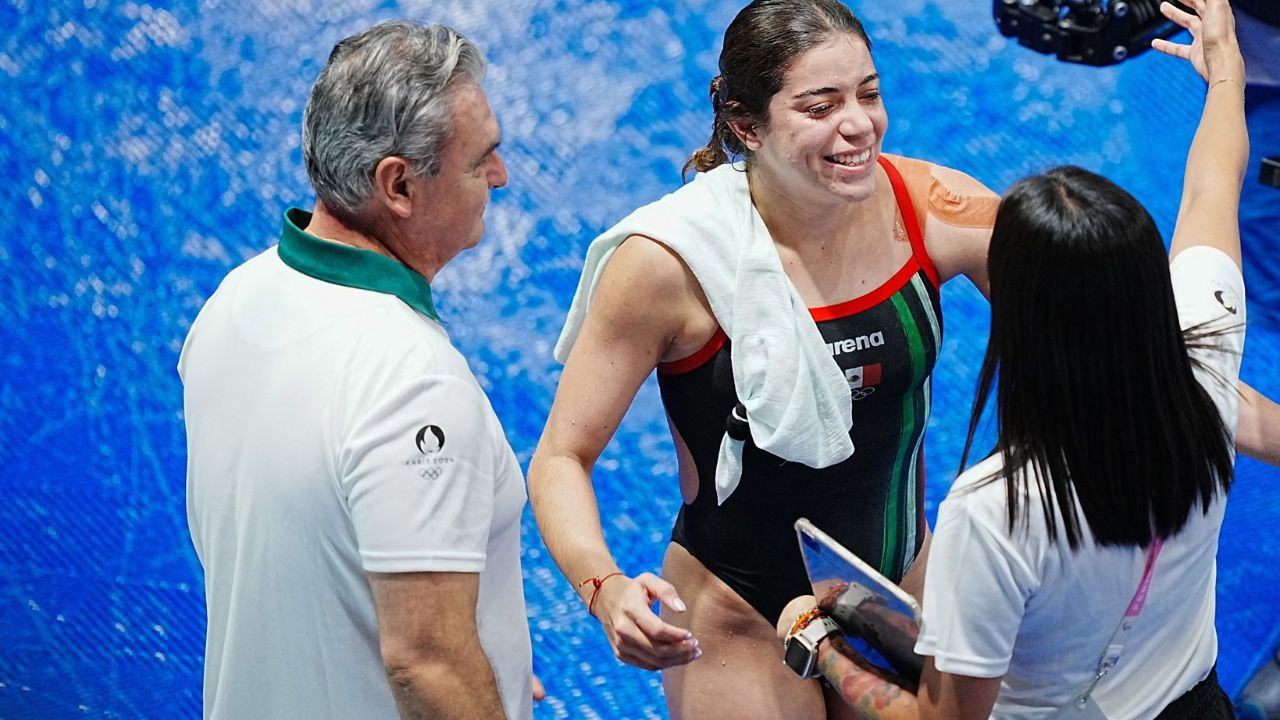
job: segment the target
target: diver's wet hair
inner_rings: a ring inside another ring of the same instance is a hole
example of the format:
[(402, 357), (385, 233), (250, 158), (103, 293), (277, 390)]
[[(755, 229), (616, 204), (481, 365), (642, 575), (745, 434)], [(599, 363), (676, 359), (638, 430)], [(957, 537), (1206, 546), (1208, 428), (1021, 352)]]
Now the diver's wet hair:
[(712, 135), (706, 146), (694, 152), (681, 171), (686, 176), (690, 169), (705, 172), (728, 161), (732, 157), (750, 155), (730, 128), (728, 121), (745, 117), (757, 124), (767, 123), (767, 103), (781, 89), (787, 71), (796, 58), (837, 34), (853, 34), (865, 42), (870, 50), (871, 43), (859, 19), (839, 0), (756, 0), (741, 10), (726, 30), (719, 65), (720, 74), (711, 81), (709, 94), (714, 115)]

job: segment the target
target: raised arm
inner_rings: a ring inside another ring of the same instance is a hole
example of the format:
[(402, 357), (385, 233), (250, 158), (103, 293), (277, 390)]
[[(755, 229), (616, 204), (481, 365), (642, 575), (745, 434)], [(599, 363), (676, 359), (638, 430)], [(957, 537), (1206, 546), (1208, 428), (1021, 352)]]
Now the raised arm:
[[(545, 430), (529, 467), (529, 497), (543, 539), (562, 572), (601, 623), (618, 659), (644, 669), (658, 669), (687, 662), (697, 656), (697, 645), (688, 631), (660, 620), (649, 607), (658, 600), (679, 613), (685, 609), (673, 586), (648, 572), (631, 579), (622, 573), (606, 544), (591, 478), (595, 461), (613, 435), (638, 389), (683, 330), (682, 299), (688, 295), (688, 270), (668, 249), (646, 238), (631, 238), (622, 244), (607, 265), (579, 335), (565, 365)], [(590, 578), (605, 581), (597, 588)]]
[[(1248, 160), (1248, 144), (1243, 101), (1245, 70), (1235, 35), (1234, 18), (1227, 0), (1195, 0), (1192, 4), (1199, 17), (1182, 12), (1166, 2), (1160, 8), (1166, 16), (1191, 32), (1194, 41), (1187, 46), (1156, 39), (1154, 49), (1188, 61), (1209, 84), (1204, 110), (1187, 159), (1184, 189), (1170, 255), (1175, 256), (1180, 250), (1193, 245), (1207, 245), (1218, 248), (1240, 265), (1241, 255), (1238, 213), (1240, 192)], [(1240, 453), (1273, 465), (1280, 465), (1280, 405), (1243, 383), (1239, 384), (1242, 397), (1236, 442)]]
[(1160, 4), (1164, 15), (1191, 33), (1193, 41), (1189, 46), (1158, 39), (1153, 42), (1154, 49), (1187, 60), (1208, 83), (1204, 109), (1187, 158), (1182, 199), (1171, 248), (1171, 256), (1192, 245), (1207, 245), (1223, 251), (1239, 266), (1241, 257), (1238, 217), (1239, 198), (1248, 159), (1248, 144), (1243, 101), (1245, 69), (1235, 34), (1234, 19), (1228, 0), (1190, 0), (1199, 17), (1185, 13), (1167, 2)]

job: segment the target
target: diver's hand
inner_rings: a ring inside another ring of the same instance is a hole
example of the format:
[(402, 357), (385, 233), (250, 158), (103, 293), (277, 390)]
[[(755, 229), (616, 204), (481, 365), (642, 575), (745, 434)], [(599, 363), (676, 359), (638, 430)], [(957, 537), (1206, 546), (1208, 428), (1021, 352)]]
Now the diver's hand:
[(1192, 43), (1188, 45), (1171, 42), (1163, 39), (1153, 39), (1153, 48), (1165, 54), (1187, 60), (1201, 77), (1210, 83), (1226, 78), (1236, 80), (1243, 88), (1245, 68), (1236, 38), (1234, 18), (1228, 0), (1185, 0), (1197, 13), (1193, 15), (1179, 9), (1167, 2), (1163, 2), (1160, 7), (1162, 14), (1179, 26), (1189, 31), (1192, 37)]
[(601, 586), (594, 607), (594, 613), (601, 623), (616, 657), (627, 664), (647, 670), (657, 670), (691, 662), (702, 655), (698, 642), (689, 630), (665, 622), (650, 609), (655, 601), (676, 612), (684, 612), (686, 607), (671, 584), (651, 573), (644, 573), (634, 578), (618, 577)]

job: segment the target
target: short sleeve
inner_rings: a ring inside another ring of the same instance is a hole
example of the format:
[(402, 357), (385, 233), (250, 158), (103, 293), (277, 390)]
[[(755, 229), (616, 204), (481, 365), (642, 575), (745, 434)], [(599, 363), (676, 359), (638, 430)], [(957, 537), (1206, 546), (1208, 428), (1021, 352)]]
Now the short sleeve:
[(481, 572), (484, 568), (490, 527), (494, 511), (495, 477), (487, 423), (488, 405), (473, 385), (452, 375), (432, 375), (405, 382), (383, 393), (351, 430), (339, 456), (342, 484), (364, 569), (369, 572)]
[[(992, 527), (993, 519), (986, 522), (972, 512), (976, 494), (965, 491), (958, 497), (954, 488), (941, 507), (928, 561), (921, 632), (915, 649), (918, 654), (932, 656), (939, 671), (973, 677), (990, 678), (1001, 677), (1007, 672), (1027, 601), (1039, 584), (1022, 557), (1014, 549), (1003, 527)], [(1002, 492), (998, 486), (986, 486), (976, 491), (991, 490)]]
[[(1200, 245), (1187, 248), (1176, 255), (1170, 263), (1170, 275), (1181, 327), (1185, 331), (1199, 328), (1214, 335), (1212, 343), (1215, 350), (1233, 355), (1237, 366), (1243, 346), (1246, 317), (1246, 303), (1243, 279), (1239, 268), (1231, 258), (1216, 248)], [(1216, 369), (1220, 361), (1213, 359), (1213, 364)]]
[(1216, 248), (1201, 245), (1187, 248), (1178, 253), (1170, 262), (1170, 275), (1180, 323), (1188, 342), (1188, 355), (1198, 362), (1193, 369), (1200, 383), (1213, 398), (1229, 427), (1235, 427), (1238, 398), (1236, 391), (1245, 340), (1246, 308), (1245, 289), (1240, 269), (1230, 257)]

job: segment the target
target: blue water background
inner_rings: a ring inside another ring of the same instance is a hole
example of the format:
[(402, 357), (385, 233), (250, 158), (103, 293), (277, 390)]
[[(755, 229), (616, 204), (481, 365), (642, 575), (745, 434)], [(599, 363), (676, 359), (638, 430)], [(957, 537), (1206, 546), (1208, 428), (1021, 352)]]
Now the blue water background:
[[(632, 209), (678, 186), (682, 162), (711, 130), (706, 88), (715, 68), (720, 36), (740, 2), (579, 0), (179, 1), (168, 3), (0, 0), (0, 172), (6, 190), (0, 198), (0, 489), (0, 719), (198, 717), (204, 620), (201, 572), (188, 538), (184, 510), (184, 442), (176, 354), (195, 314), (230, 268), (274, 243), (283, 208), (313, 202), (299, 156), (299, 124), (308, 90), (334, 42), (376, 20), (404, 16), (448, 22), (481, 43), (492, 61), (486, 89), (502, 125), (511, 186), (494, 195), (484, 244), (453, 262), (437, 279), (437, 301), (455, 340), (488, 391), (522, 462), (528, 465), (560, 372), (551, 355), (589, 239)], [(1148, 207), (1168, 237), (1178, 208), (1180, 175), (1204, 86), (1185, 66), (1152, 53), (1109, 70), (1067, 66), (1013, 45), (996, 35), (988, 3), (971, 0), (852, 2), (869, 26), (891, 119), (885, 149), (961, 168), (998, 190), (1027, 174), (1061, 163), (1076, 163), (1118, 180)], [(665, 718), (657, 675), (619, 666), (525, 516), (525, 581), (537, 669), (550, 692), (537, 718)], [(1240, 689), (1277, 625), (1280, 471), (1242, 460), (1221, 543), (1219, 582), (1220, 675), (1229, 692)], [(674, 456), (653, 383), (646, 384), (595, 473), (607, 537), (623, 568), (632, 573), (657, 569), (678, 503)], [(944, 290), (947, 336), (935, 377), (935, 410), (928, 439), (929, 515), (953, 479), (988, 317), (985, 301), (962, 279)], [(1245, 378), (1270, 395), (1279, 395), (1280, 307), (1253, 304)], [(1273, 278), (1280, 233), (1271, 226), (1250, 248), (1250, 281), (1266, 263)], [(1280, 202), (1280, 192), (1250, 185), (1255, 204)], [(1279, 118), (1261, 129), (1280, 153)]]

